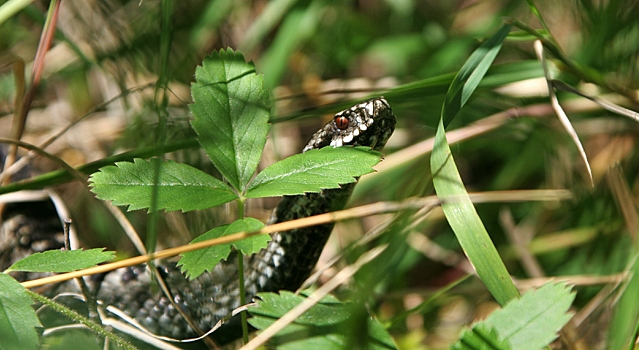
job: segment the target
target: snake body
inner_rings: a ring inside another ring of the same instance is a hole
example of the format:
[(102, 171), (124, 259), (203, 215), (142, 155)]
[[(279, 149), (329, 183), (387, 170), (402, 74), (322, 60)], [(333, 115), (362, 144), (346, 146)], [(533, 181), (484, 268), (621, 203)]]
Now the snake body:
[[(107, 274), (99, 284), (98, 299), (121, 310), (155, 334), (179, 338), (188, 337), (209, 329), (218, 321), (240, 305), (237, 262), (235, 257), (219, 263), (210, 273), (205, 273), (193, 281), (188, 281), (174, 264), (165, 264), (157, 267), (169, 287), (174, 304), (164, 294), (151, 288), (151, 274), (143, 267), (134, 267)], [(245, 300), (250, 301), (257, 293), (262, 292), (297, 289), (310, 274), (333, 228), (333, 223), (284, 232), (275, 233), (267, 247), (256, 254), (244, 257), (245, 275)], [(368, 146), (375, 150), (381, 150), (394, 130), (396, 119), (387, 101), (382, 97), (359, 103), (352, 107), (337, 113), (333, 119), (315, 133), (304, 149), (306, 151), (327, 146)], [(347, 184), (340, 188), (294, 196), (285, 196), (279, 203), (269, 223), (277, 223), (343, 209), (353, 189), (355, 184)], [(219, 340), (226, 341), (237, 336), (239, 327), (225, 326), (213, 336)], [(179, 307), (191, 320), (197, 331), (186, 322), (175, 306)]]

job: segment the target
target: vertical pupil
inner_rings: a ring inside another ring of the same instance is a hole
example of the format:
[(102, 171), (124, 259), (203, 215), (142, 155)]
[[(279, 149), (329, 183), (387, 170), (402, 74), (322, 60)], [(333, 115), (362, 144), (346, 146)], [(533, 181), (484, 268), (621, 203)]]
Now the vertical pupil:
[(347, 118), (343, 116), (339, 116), (335, 118), (335, 124), (340, 130), (344, 130), (345, 129), (349, 126), (349, 122)]

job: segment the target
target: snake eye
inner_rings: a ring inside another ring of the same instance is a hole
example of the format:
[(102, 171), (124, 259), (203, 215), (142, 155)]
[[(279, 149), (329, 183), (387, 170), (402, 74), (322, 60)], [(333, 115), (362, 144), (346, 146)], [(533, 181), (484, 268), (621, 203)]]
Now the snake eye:
[(349, 125), (349, 119), (343, 116), (336, 116), (334, 120), (335, 124), (340, 130), (345, 130)]

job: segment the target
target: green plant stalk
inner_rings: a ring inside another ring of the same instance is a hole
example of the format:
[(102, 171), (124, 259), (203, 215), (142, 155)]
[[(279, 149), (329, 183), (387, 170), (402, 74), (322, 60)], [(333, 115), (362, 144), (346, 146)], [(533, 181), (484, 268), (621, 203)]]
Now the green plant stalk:
[[(154, 171), (154, 187), (152, 193), (150, 206), (149, 208), (150, 214), (147, 232), (146, 247), (149, 252), (154, 252), (157, 242), (157, 230), (160, 214), (158, 210), (157, 210), (159, 198), (159, 192), (157, 184), (160, 184), (160, 175), (162, 162), (157, 162)], [(162, 108), (156, 108), (159, 120), (158, 125), (158, 139), (156, 143), (155, 156), (163, 160), (165, 154), (164, 150), (166, 123), (166, 110)]]
[(168, 86), (169, 79), (168, 64), (170, 55), (171, 43), (172, 42), (171, 37), (172, 32), (171, 21), (174, 4), (173, 0), (163, 0), (161, 4), (161, 22), (160, 45), (160, 62), (158, 82), (158, 89), (164, 90), (164, 95), (162, 95), (163, 100), (166, 100), (166, 89)]
[[(157, 228), (159, 220), (159, 213), (157, 209), (159, 200), (158, 195), (159, 191), (157, 186), (160, 182), (160, 175), (162, 163), (157, 161), (154, 171), (154, 185), (151, 197), (151, 201), (149, 209), (150, 214), (147, 231), (146, 246), (147, 251), (151, 253), (155, 251), (157, 240)], [(163, 159), (163, 142), (159, 141), (156, 148), (157, 156), (161, 159)], [(164, 118), (160, 115), (159, 119), (160, 119), (158, 127), (160, 130), (165, 126), (163, 122)]]
[(75, 311), (68, 308), (61, 304), (39, 294), (29, 290), (25, 290), (30, 297), (36, 301), (48, 306), (57, 312), (65, 316), (74, 321), (82, 324), (95, 333), (114, 342), (120, 347), (124, 349), (135, 350), (137, 348), (122, 338), (104, 329), (104, 327), (79, 314)]
[[(245, 294), (245, 287), (243, 263), (243, 255), (242, 251), (238, 250), (238, 260), (239, 282), (240, 305), (246, 305)], [(243, 339), (244, 344), (247, 344), (249, 340), (248, 337), (248, 325), (246, 312), (243, 310), (240, 314), (241, 316), (241, 320)], [(237, 200), (238, 206), (238, 219), (244, 219), (244, 203), (247, 198), (241, 197)]]
[[(168, 114), (166, 109), (168, 105), (167, 88), (169, 79), (168, 68), (168, 63), (171, 45), (171, 26), (170, 24), (173, 6), (173, 0), (163, 0), (161, 4), (161, 14), (160, 59), (159, 75), (156, 87), (155, 99), (154, 103), (158, 119), (156, 147), (156, 157), (162, 159), (165, 153), (164, 148), (166, 141), (166, 129)], [(146, 243), (147, 251), (154, 252), (157, 242), (157, 230), (159, 219), (159, 212), (157, 211), (158, 193), (157, 187), (155, 187), (151, 198), (150, 216)], [(161, 163), (157, 162), (154, 182), (159, 184), (159, 180)]]

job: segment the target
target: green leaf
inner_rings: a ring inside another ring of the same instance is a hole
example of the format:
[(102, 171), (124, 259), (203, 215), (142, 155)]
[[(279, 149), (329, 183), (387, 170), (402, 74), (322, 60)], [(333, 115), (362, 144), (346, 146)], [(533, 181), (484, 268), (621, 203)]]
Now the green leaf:
[(494, 312), (483, 322), (497, 330), (501, 338), (507, 340), (514, 349), (528, 350), (541, 349), (557, 338), (559, 330), (573, 317), (568, 311), (575, 297), (575, 293), (571, 292), (571, 288), (564, 283), (553, 284), (549, 283), (536, 290), (532, 290), (524, 294), (521, 298), (513, 300), (502, 309)]
[[(237, 198), (236, 194), (225, 184), (212, 176), (190, 166), (170, 161), (163, 162), (158, 159), (154, 158), (149, 161), (141, 159), (134, 159), (134, 163), (126, 162), (119, 162), (114, 166), (108, 166), (101, 168), (99, 172), (92, 174), (90, 180), (91, 191), (100, 199), (113, 201), (113, 205), (128, 205), (130, 211), (146, 208), (150, 208), (153, 191), (158, 191), (158, 197), (157, 210), (164, 209), (168, 211), (183, 210), (181, 211), (199, 210), (208, 208), (228, 202)], [(157, 168), (160, 173), (156, 184), (154, 175)]]
[(104, 340), (92, 333), (88, 329), (84, 328), (85, 329), (69, 329), (62, 331), (54, 332), (42, 338), (41, 350), (66, 350), (71, 349), (94, 350), (101, 350), (105, 349)]
[(446, 119), (450, 119), (455, 116), (475, 89), (494, 58), (511, 26), (505, 26), (474, 52), (451, 84), (442, 112), (436, 135), (431, 158), (431, 167), (433, 175), (433, 184), (437, 194), (443, 200), (442, 207), (448, 222), (458, 239), (462, 248), (466, 254), (480, 277), (496, 300), (503, 306), (510, 300), (519, 296), (518, 291), (514, 285), (507, 270), (474, 207), (465, 188), (446, 139), (444, 127)]
[(500, 340), (497, 331), (484, 323), (478, 323), (471, 329), (467, 328), (463, 331), (458, 342), (451, 347), (452, 350), (510, 350), (512, 348), (508, 342), (504, 340)]
[[(181, 270), (191, 280), (196, 278), (206, 271), (211, 271), (222, 259), (227, 259), (231, 251), (231, 244), (222, 244), (207, 248), (190, 252), (183, 253), (177, 265), (182, 267)], [(196, 243), (204, 240), (222, 237), (229, 225), (223, 225), (210, 230), (195, 239), (190, 243)]]
[(571, 316), (568, 311), (575, 297), (575, 293), (564, 283), (553, 284), (549, 283), (536, 290), (529, 291), (520, 298), (512, 301), (503, 308), (494, 312), (486, 319), (476, 324), (470, 329), (466, 329), (462, 334), (459, 341), (451, 348), (456, 350), (495, 349), (495, 350), (508, 349), (528, 350), (541, 349), (549, 345), (557, 336), (562, 327), (570, 320)]
[(637, 295), (639, 295), (639, 259), (636, 254), (630, 261), (631, 265), (628, 271), (628, 279), (621, 288), (622, 292), (621, 296), (616, 304), (609, 331), (607, 344), (609, 349), (632, 349), (632, 345), (636, 339), (636, 333), (639, 326), (639, 304), (637, 301)]
[(67, 251), (55, 250), (51, 250), (40, 253), (35, 253), (25, 258), (18, 261), (10, 267), (7, 271), (49, 272), (62, 273), (92, 267), (100, 263), (112, 260), (114, 257), (114, 252), (110, 251), (104, 251), (104, 247), (86, 250), (73, 250)]
[[(321, 302), (307, 311), (296, 320), (297, 324), (323, 326), (340, 323), (346, 321), (350, 315), (343, 303), (331, 295), (327, 295)], [(264, 316), (276, 319), (279, 318), (303, 301), (306, 297), (287, 291), (281, 291), (279, 294), (275, 293), (258, 293), (259, 299), (256, 306), (249, 307), (249, 310), (253, 316)]]
[(445, 128), (458, 113), (468, 100), (481, 81), (500, 49), (503, 41), (507, 36), (511, 27), (510, 25), (505, 25), (492, 37), (475, 50), (464, 65), (457, 74), (450, 86), (442, 110), (442, 118), (443, 118)]
[[(356, 337), (360, 345), (365, 341), (368, 349), (396, 349), (395, 345), (389, 334), (376, 319), (369, 318), (366, 327), (368, 334), (354, 334), (355, 328), (359, 331), (360, 327), (355, 327), (350, 323), (354, 304), (343, 304), (332, 296), (328, 296), (303, 314), (274, 337), (269, 344), (279, 349), (340, 349), (352, 345), (351, 341), (352, 337)], [(279, 318), (303, 301), (306, 297), (282, 290), (280, 294), (270, 293), (258, 293), (259, 299), (257, 305), (248, 307), (252, 317), (248, 322), (256, 328), (262, 330), (271, 325)]]
[(247, 197), (252, 198), (287, 195), (296, 195), (311, 192), (318, 192), (323, 189), (336, 188), (343, 184), (355, 182), (357, 177), (372, 172), (372, 167), (381, 160), (381, 153), (373, 151), (365, 147), (342, 147), (336, 148), (328, 147), (317, 150), (311, 150), (302, 154), (298, 154), (285, 159), (270, 166), (258, 174), (247, 190)]
[[(267, 234), (260, 234), (231, 243), (234, 247), (245, 255), (254, 254), (267, 247), (268, 242), (271, 240), (271, 236)], [(265, 226), (262, 222), (253, 218), (249, 217), (242, 220), (238, 220), (230, 225), (227, 231), (224, 235), (240, 232), (250, 232), (259, 230)]]
[(14, 279), (5, 273), (0, 273), (0, 347), (4, 350), (12, 350), (37, 349), (38, 345), (39, 339), (34, 327), (42, 327), (31, 305), (33, 301), (27, 295), (24, 288)]
[[(206, 271), (210, 271), (222, 260), (227, 259), (231, 251), (231, 246), (235, 246), (239, 250), (246, 255), (255, 253), (267, 246), (268, 241), (270, 241), (270, 235), (263, 234), (250, 237), (231, 243), (223, 244), (182, 254), (182, 256), (177, 265), (182, 267), (182, 272), (186, 272), (188, 278), (192, 279), (196, 278)], [(226, 236), (234, 233), (246, 231), (247, 232), (256, 231), (264, 227), (263, 223), (256, 219), (250, 218), (240, 219), (229, 225), (225, 225), (217, 227), (203, 234), (192, 241), (191, 243), (195, 243), (207, 240)]]
[(268, 91), (263, 88), (263, 77), (255, 73), (255, 69), (252, 63), (246, 63), (241, 53), (229, 49), (216, 52), (206, 58), (196, 70), (196, 82), (192, 84), (191, 91), (194, 103), (189, 106), (194, 116), (192, 126), (198, 135), (198, 140), (216, 167), (228, 182), (240, 192), (245, 188), (255, 171), (263, 150), (270, 125), (268, 121), (270, 112)]

